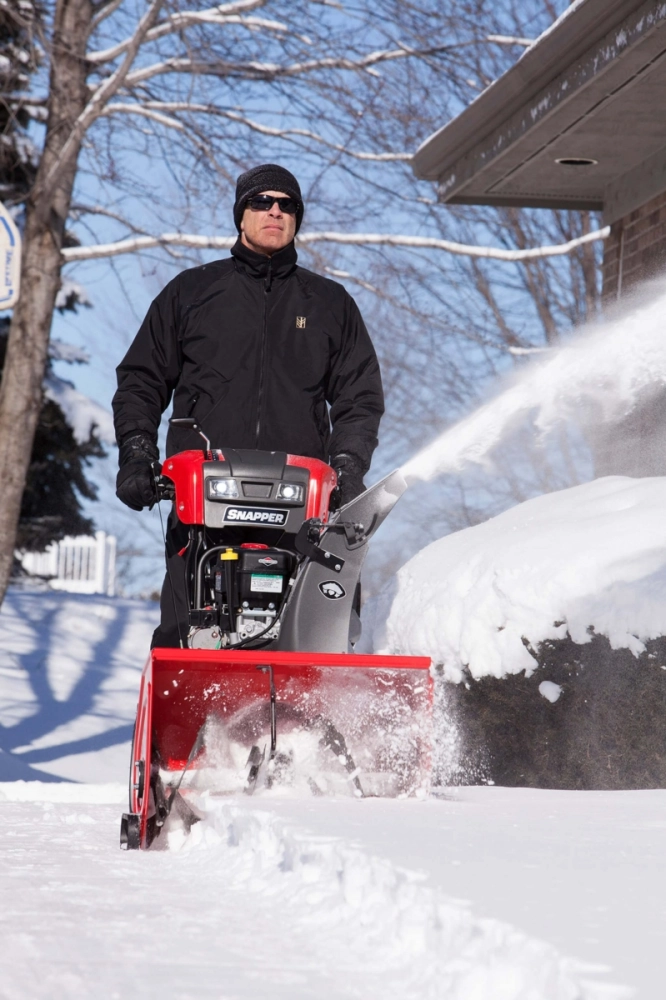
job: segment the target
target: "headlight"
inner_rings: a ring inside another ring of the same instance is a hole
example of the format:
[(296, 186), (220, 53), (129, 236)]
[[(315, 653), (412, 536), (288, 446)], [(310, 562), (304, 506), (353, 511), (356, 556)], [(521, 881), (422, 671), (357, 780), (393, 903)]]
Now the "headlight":
[(208, 478), (208, 495), (209, 499), (216, 499), (239, 498), (239, 493), (238, 486), (235, 479), (225, 478)]
[(302, 502), (304, 493), (304, 487), (299, 484), (282, 483), (278, 485), (277, 498), (294, 502)]

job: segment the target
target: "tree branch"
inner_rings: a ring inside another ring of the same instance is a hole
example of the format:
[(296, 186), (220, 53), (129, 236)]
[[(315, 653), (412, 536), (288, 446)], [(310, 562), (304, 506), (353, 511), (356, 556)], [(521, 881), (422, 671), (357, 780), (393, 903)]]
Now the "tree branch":
[(162, 111), (155, 110), (145, 104), (144, 105), (115, 102), (106, 106), (101, 116), (108, 116), (121, 113), (132, 114), (150, 119), (167, 127), (181, 131), (185, 129), (185, 125), (178, 119), (166, 114)]
[(130, 114), (143, 115), (170, 127), (182, 130), (185, 126), (176, 118), (163, 114), (168, 111), (173, 113), (182, 112), (206, 114), (224, 118), (243, 125), (261, 134), (289, 140), (293, 137), (300, 137), (318, 142), (335, 151), (359, 160), (379, 162), (411, 161), (412, 153), (370, 153), (353, 151), (340, 144), (332, 142), (312, 131), (304, 129), (282, 129), (264, 125), (235, 112), (224, 110), (211, 105), (181, 102), (144, 101), (140, 104), (115, 102), (106, 106), (103, 114), (107, 116), (114, 114)]
[(200, 62), (184, 57), (173, 57), (142, 68), (127, 76), (125, 83), (130, 87), (159, 75), (171, 72), (183, 72), (195, 75), (214, 75), (220, 77), (237, 77), (245, 79), (264, 80), (296, 76), (322, 69), (338, 69), (364, 72), (378, 75), (373, 67), (380, 63), (397, 59), (413, 57), (422, 57), (448, 51), (451, 46), (439, 46), (431, 49), (416, 50), (407, 47), (391, 50), (382, 50), (371, 53), (359, 60), (354, 60), (344, 57), (329, 57), (284, 65), (252, 61), (236, 63), (220, 60), (205, 62)]
[(158, 15), (164, 0), (152, 0), (148, 10), (139, 23), (122, 64), (95, 90), (91, 99), (77, 119), (61, 149), (44, 182), (44, 190), (41, 194), (43, 198), (53, 184), (62, 165), (70, 154), (76, 153), (87, 130), (94, 121), (102, 112), (105, 105), (125, 82), (135, 58), (147, 33)]
[(127, 228), (128, 231), (144, 235), (146, 234), (146, 230), (137, 227), (129, 220), (124, 216), (102, 205), (88, 205), (81, 203), (73, 203), (71, 207), (71, 218), (74, 222), (79, 221), (80, 218), (87, 215), (97, 215), (106, 217), (118, 222)]
[[(195, 25), (208, 24), (215, 24), (219, 25), (236, 24), (252, 28), (259, 28), (284, 34), (289, 31), (289, 26), (282, 22), (258, 18), (246, 17), (241, 14), (231, 12), (238, 10), (251, 10), (265, 5), (268, 0), (245, 0), (245, 2), (223, 5), (203, 11), (195, 11), (177, 12), (145, 34), (144, 42), (153, 41)], [(130, 47), (132, 39), (125, 39), (121, 42), (104, 50), (93, 51), (87, 55), (88, 61), (96, 65), (111, 61), (124, 53)]]
[[(307, 245), (322, 242), (361, 246), (389, 246), (412, 249), (435, 249), (463, 256), (517, 262), (569, 254), (578, 247), (587, 243), (607, 238), (611, 228), (607, 226), (561, 244), (530, 249), (512, 250), (463, 244), (435, 238), (385, 234), (365, 234), (326, 232), (303, 233), (296, 238), (299, 245)], [(162, 246), (177, 245), (200, 249), (227, 249), (234, 245), (237, 237), (214, 237), (195, 234), (165, 233), (158, 237), (143, 236), (100, 245), (65, 248), (61, 253), (66, 263), (114, 256)]]
[(122, 4), (125, 0), (110, 0), (93, 18), (91, 24), (90, 34), (108, 17), (114, 13)]

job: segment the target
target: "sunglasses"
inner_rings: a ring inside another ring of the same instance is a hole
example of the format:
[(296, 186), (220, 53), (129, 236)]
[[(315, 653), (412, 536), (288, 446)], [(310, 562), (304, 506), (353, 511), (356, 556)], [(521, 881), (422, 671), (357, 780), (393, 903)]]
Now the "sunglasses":
[(247, 200), (246, 204), (254, 211), (268, 212), (276, 202), (281, 212), (291, 215), (295, 215), (298, 212), (300, 205), (298, 201), (290, 197), (275, 197), (268, 195), (257, 195)]

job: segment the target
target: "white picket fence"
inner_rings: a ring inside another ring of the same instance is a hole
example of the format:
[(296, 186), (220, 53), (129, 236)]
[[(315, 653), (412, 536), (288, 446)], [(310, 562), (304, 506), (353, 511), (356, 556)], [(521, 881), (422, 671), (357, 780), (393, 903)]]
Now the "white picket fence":
[(89, 536), (67, 537), (59, 542), (54, 542), (43, 552), (18, 552), (17, 555), (28, 575), (47, 579), (52, 588), (74, 593), (115, 595), (116, 538), (99, 530), (94, 537)]

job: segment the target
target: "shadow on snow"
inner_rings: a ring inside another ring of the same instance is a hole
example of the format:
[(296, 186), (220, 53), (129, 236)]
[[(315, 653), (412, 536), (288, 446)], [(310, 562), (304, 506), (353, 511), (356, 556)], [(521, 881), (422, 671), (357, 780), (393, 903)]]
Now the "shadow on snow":
[(94, 705), (104, 683), (118, 667), (115, 655), (122, 641), (129, 619), (130, 605), (123, 601), (98, 596), (76, 595), (74, 600), (84, 615), (89, 604), (111, 604), (115, 613), (113, 619), (105, 622), (104, 633), (98, 641), (91, 643), (81, 675), (64, 701), (57, 700), (50, 684), (46, 666), (54, 623), (63, 610), (64, 602), (72, 599), (73, 595), (48, 593), (44, 601), (38, 604), (39, 614), (35, 613), (35, 594), (15, 592), (10, 596), (13, 614), (29, 622), (37, 639), (36, 649), (17, 656), (18, 665), (24, 670), (36, 702), (36, 712), (12, 726), (0, 726), (0, 781), (33, 780), (57, 782), (70, 780), (39, 770), (39, 764), (74, 755), (96, 751), (127, 742), (132, 736), (133, 723), (119, 724), (101, 733), (47, 747), (33, 749), (17, 754), (15, 750), (41, 739), (63, 726), (82, 716), (95, 714)]

